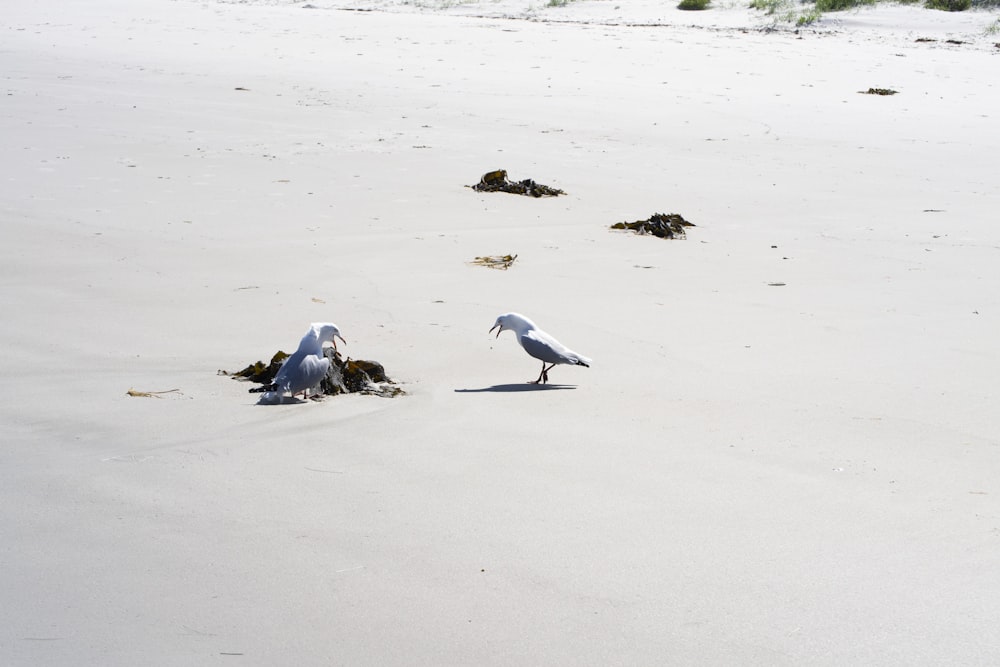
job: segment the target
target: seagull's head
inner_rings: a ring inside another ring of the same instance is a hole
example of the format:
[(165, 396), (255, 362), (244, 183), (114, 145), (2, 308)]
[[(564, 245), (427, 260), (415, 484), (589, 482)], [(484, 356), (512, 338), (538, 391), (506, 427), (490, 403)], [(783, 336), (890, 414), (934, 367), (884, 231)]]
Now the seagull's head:
[(336, 338), (340, 338), (341, 341), (346, 344), (346, 340), (343, 338), (339, 329), (335, 324), (329, 323), (313, 323), (312, 327), (315, 332), (320, 343), (327, 342), (331, 342), (335, 350), (337, 349)]
[(497, 334), (497, 339), (503, 330), (512, 330), (519, 335), (525, 331), (535, 328), (535, 325), (527, 318), (517, 313), (511, 312), (498, 316), (493, 326), (490, 330), (490, 334), (494, 329), (498, 329)]

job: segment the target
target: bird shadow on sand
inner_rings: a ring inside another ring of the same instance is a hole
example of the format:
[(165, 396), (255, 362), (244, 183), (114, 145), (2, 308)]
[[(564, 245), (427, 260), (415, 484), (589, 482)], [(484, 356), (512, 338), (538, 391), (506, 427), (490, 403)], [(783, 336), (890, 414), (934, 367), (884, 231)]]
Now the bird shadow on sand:
[(493, 392), (504, 393), (557, 390), (569, 390), (576, 389), (576, 385), (544, 384), (519, 383), (517, 384), (504, 384), (475, 389), (455, 389), (454, 393), (472, 393)]
[(322, 400), (322, 395), (316, 394), (307, 399), (303, 399), (296, 397), (284, 396), (274, 399), (266, 400), (262, 397), (253, 405), (264, 406), (289, 405), (305, 404)]

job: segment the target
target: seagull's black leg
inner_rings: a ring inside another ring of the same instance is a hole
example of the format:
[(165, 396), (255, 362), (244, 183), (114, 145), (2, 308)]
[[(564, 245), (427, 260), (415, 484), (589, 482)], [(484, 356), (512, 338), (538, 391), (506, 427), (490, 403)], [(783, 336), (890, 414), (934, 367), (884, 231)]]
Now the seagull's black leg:
[(557, 364), (553, 363), (551, 364), (550, 364), (548, 368), (544, 368), (544, 363), (543, 366), (543, 381), (547, 383), (548, 381), (548, 377), (547, 372), (553, 368)]
[(540, 374), (538, 378), (534, 381), (529, 381), (529, 383), (534, 384), (540, 384), (547, 383), (548, 380), (547, 371), (551, 369), (557, 364), (553, 363), (546, 368), (545, 362), (543, 360), (542, 365), (542, 369)]
[(529, 381), (529, 383), (534, 384), (538, 384), (543, 383), (543, 379), (545, 378), (545, 363), (543, 360), (542, 365), (542, 370), (538, 378), (534, 381)]
[(542, 369), (539, 378), (531, 383), (540, 384), (547, 383), (548, 380), (547, 371), (552, 369), (555, 365), (554, 363), (550, 365), (546, 368), (545, 362), (542, 362)]

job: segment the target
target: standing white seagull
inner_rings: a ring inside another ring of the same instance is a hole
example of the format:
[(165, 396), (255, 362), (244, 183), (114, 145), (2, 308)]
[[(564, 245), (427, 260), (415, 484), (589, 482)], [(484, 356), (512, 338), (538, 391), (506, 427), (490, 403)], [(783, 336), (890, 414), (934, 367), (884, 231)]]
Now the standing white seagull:
[(261, 400), (262, 403), (270, 403), (281, 402), (286, 392), (291, 394), (293, 398), (300, 391), (305, 398), (308, 391), (320, 383), (330, 366), (330, 361), (323, 355), (323, 343), (330, 342), (337, 349), (335, 338), (339, 338), (346, 344), (337, 325), (330, 323), (313, 323), (301, 340), (296, 352), (287, 357)]
[(530, 383), (537, 384), (548, 382), (547, 372), (557, 364), (568, 364), (589, 367), (591, 360), (568, 349), (551, 336), (537, 327), (529, 318), (517, 313), (507, 313), (497, 317), (496, 321), (490, 332), (498, 328), (497, 339), (503, 330), (510, 330), (514, 331), (519, 343), (529, 355), (542, 361), (542, 369), (538, 379)]

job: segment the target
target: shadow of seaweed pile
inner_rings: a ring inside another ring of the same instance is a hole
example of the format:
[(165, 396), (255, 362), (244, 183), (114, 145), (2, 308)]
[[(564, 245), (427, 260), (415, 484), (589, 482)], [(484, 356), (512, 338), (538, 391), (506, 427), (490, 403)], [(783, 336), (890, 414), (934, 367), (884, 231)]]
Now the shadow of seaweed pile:
[(484, 174), (478, 184), (469, 187), (480, 192), (504, 192), (535, 197), (555, 196), (567, 194), (562, 190), (537, 183), (530, 179), (519, 181), (509, 181), (506, 170), (501, 169)]
[(668, 214), (654, 213), (649, 219), (632, 222), (622, 222), (611, 225), (611, 229), (620, 230), (630, 230), (642, 235), (650, 235), (670, 239), (686, 239), (686, 227), (692, 227), (696, 225), (687, 221), (679, 214), (674, 213)]
[[(320, 396), (329, 396), (347, 393), (358, 393), (383, 397), (394, 397), (406, 393), (386, 375), (383, 365), (377, 361), (345, 359), (333, 348), (326, 347), (323, 355), (330, 360), (330, 368), (325, 376), (320, 382)], [(290, 355), (278, 350), (267, 365), (260, 360), (239, 371), (232, 372), (220, 371), (220, 374), (227, 375), (234, 379), (253, 382), (263, 386), (248, 390), (252, 393), (259, 393), (268, 390), (285, 359)]]

